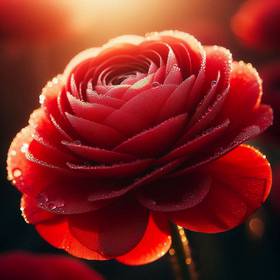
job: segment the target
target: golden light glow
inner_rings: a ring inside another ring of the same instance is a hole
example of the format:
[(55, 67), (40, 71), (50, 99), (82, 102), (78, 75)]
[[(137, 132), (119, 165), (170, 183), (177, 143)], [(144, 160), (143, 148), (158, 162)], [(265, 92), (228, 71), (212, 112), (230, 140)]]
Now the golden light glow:
[(189, 247), (189, 242), (184, 229), (180, 226), (177, 226), (178, 231), (182, 246), (183, 247), (184, 255), (185, 258), (184, 261), (188, 267), (190, 275), (191, 280), (196, 280), (198, 279), (198, 275), (196, 271), (195, 265), (192, 259), (192, 255), (190, 245)]
[(262, 237), (264, 233), (264, 223), (262, 219), (258, 217), (254, 217), (250, 219), (248, 223), (248, 227), (250, 235), (255, 238), (262, 238)]

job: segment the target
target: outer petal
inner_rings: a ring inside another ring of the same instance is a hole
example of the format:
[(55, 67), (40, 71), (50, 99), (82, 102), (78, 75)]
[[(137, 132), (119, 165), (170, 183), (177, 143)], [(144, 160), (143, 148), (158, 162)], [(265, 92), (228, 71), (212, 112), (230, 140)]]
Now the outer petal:
[(117, 258), (118, 261), (127, 265), (143, 265), (154, 261), (163, 256), (169, 249), (171, 245), (171, 239), (169, 225), (167, 219), (159, 214), (154, 214), (153, 212), (150, 216), (147, 228), (145, 233), (142, 239), (135, 248), (128, 253), (122, 256)]
[(42, 222), (47, 221), (56, 217), (54, 214), (39, 208), (37, 204), (37, 200), (27, 195), (23, 195), (21, 199), (21, 207), (22, 215), (27, 223), (35, 224), (38, 223)]
[(103, 255), (115, 257), (116, 256), (122, 255), (128, 252), (139, 243), (143, 236), (148, 222), (148, 211), (130, 197), (125, 200), (119, 201), (113, 205), (107, 207), (103, 209), (86, 214), (72, 216), (70, 220), (70, 229), (72, 234), (83, 244), (90, 249), (98, 252)]
[(203, 168), (201, 176), (203, 176), (204, 172), (212, 177), (212, 185), (208, 195), (200, 204), (190, 209), (183, 211), (173, 212), (170, 216), (173, 222), (191, 230), (196, 231), (210, 233), (220, 232), (228, 230), (240, 224), (262, 204), (268, 196), (271, 186), (272, 179), (270, 166), (268, 162), (262, 154), (253, 148), (248, 146), (242, 145), (218, 160)]
[(221, 91), (227, 88), (230, 78), (231, 69), (232, 65), (232, 56), (229, 50), (225, 49), (226, 48), (215, 46), (211, 46), (213, 47), (207, 47), (206, 50), (206, 79), (207, 85), (210, 85), (212, 81), (216, 81), (218, 73), (220, 73), (219, 85), (218, 86), (218, 91)]
[(231, 123), (240, 124), (246, 119), (251, 112), (259, 106), (262, 94), (262, 82), (255, 68), (253, 68), (251, 64), (246, 64), (243, 62), (233, 62), (233, 68), (231, 73), (230, 82), (230, 90), (226, 102), (223, 107), (223, 111), (221, 115), (225, 118), (230, 118)]
[(55, 247), (66, 250), (70, 254), (82, 258), (92, 260), (104, 260), (109, 259), (96, 252), (91, 250), (83, 245), (73, 236), (69, 230), (68, 218), (64, 217), (64, 218), (61, 217), (47, 222), (36, 224), (36, 228), (40, 235), (48, 242)]
[(9, 150), (8, 154), (7, 165), (8, 177), (18, 189), (20, 191), (27, 194), (32, 195), (39, 193), (43, 189), (48, 185), (52, 184), (53, 180), (56, 180), (59, 173), (56, 174), (56, 170), (52, 170), (52, 176), (46, 171), (51, 169), (44, 166), (39, 165), (31, 161), (27, 160), (26, 155), (29, 145), (32, 140), (32, 136), (33, 129), (29, 126), (24, 128), (17, 134), (12, 143)]
[(182, 210), (191, 208), (195, 206), (201, 202), (207, 195), (209, 191), (211, 184), (211, 179), (208, 175), (202, 176), (198, 173), (193, 173), (180, 177), (168, 179), (169, 178), (163, 178), (139, 189), (138, 199), (142, 205), (154, 211), (166, 212)]

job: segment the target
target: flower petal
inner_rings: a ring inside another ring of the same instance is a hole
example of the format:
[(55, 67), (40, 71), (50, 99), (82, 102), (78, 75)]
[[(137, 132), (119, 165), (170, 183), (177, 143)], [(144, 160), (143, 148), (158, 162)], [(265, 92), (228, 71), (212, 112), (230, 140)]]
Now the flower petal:
[(120, 262), (127, 265), (143, 265), (154, 261), (163, 256), (169, 249), (171, 245), (171, 240), (169, 224), (166, 218), (160, 214), (152, 213), (149, 218), (149, 222), (142, 240), (138, 243), (136, 247), (126, 254), (117, 258), (116, 259)]
[(44, 210), (38, 207), (36, 199), (30, 196), (24, 195), (23, 195), (21, 199), (21, 209), (22, 215), (27, 223), (34, 224), (47, 221), (56, 217), (54, 214)]
[(102, 177), (106, 178), (110, 177), (113, 178), (134, 177), (143, 172), (148, 168), (150, 167), (154, 160), (152, 159), (145, 159), (141, 160), (137, 160), (132, 162), (124, 163), (120, 163), (112, 165), (105, 166), (95, 165), (97, 166), (85, 165), (79, 165), (77, 164), (67, 163), (68, 167), (73, 170), (77, 170), (82, 172), (86, 175), (90, 175), (96, 177)]
[(230, 78), (230, 88), (228, 96), (223, 108), (221, 115), (225, 118), (229, 118), (232, 124), (241, 125), (244, 120), (246, 120), (251, 112), (259, 106), (262, 94), (262, 82), (255, 68), (253, 68), (251, 64), (246, 64), (243, 62), (234, 62)]
[(131, 136), (142, 131), (143, 130), (156, 124), (155, 122), (159, 112), (162, 106), (167, 99), (177, 86), (173, 85), (161, 85), (159, 86), (142, 91), (123, 105), (120, 109), (114, 111), (108, 118), (104, 120), (103, 124), (109, 125), (110, 127), (114, 128), (122, 133), (127, 136)]
[(102, 148), (111, 147), (120, 143), (124, 139), (123, 135), (113, 128), (109, 126), (95, 122), (86, 120), (82, 118), (77, 117), (66, 112), (66, 116), (70, 123), (79, 135), (88, 142), (98, 146)]
[(173, 222), (191, 230), (196, 231), (210, 233), (220, 232), (228, 230), (240, 224), (262, 204), (268, 196), (271, 186), (272, 179), (271, 176), (271, 169), (269, 164), (262, 154), (253, 148), (248, 146), (242, 145), (237, 148), (218, 160), (203, 167), (201, 175), (206, 174), (212, 177), (212, 183), (209, 193), (201, 203), (194, 207), (186, 210), (170, 213), (169, 214)]
[(230, 79), (231, 70), (232, 64), (232, 57), (231, 52), (227, 49), (222, 47), (214, 46), (209, 46), (211, 47), (206, 47), (206, 83), (208, 86), (211, 85), (211, 82), (216, 80), (218, 73), (220, 73), (220, 78), (217, 91), (220, 92), (224, 90), (228, 87)]
[(272, 117), (273, 119), (272, 109), (268, 106), (260, 105), (247, 120), (244, 120), (245, 127), (240, 130), (236, 131), (229, 131), (222, 140), (221, 139), (212, 145), (211, 149), (208, 150), (203, 153), (199, 154), (193, 161), (187, 162), (185, 166), (182, 164), (181, 168), (174, 173), (169, 176), (174, 177), (188, 173), (195, 169), (212, 161), (221, 157), (235, 148), (246, 141), (260, 134), (272, 124)]
[(126, 162), (136, 160), (134, 156), (124, 153), (117, 152), (99, 148), (95, 147), (87, 146), (74, 142), (69, 142), (63, 141), (62, 144), (66, 146), (66, 147), (77, 155), (85, 159), (91, 160), (95, 161), (99, 163), (107, 163)]
[(69, 230), (69, 223), (67, 217), (59, 217), (50, 221), (42, 223), (37, 224), (36, 227), (37, 230), (41, 236), (43, 238), (49, 243), (53, 246), (58, 248), (63, 249), (70, 254), (77, 257), (86, 259), (91, 260), (106, 260), (109, 259), (100, 254), (90, 249), (83, 245), (73, 236)]
[(194, 173), (188, 175), (175, 178), (167, 179), (169, 178), (163, 178), (149, 185), (146, 185), (139, 189), (138, 195), (138, 199), (141, 204), (149, 209), (153, 211), (167, 212), (172, 211), (177, 211), (191, 208), (195, 206), (201, 202), (205, 198), (209, 191), (211, 184), (211, 178), (206, 175), (202, 177), (201, 174)]
[(147, 226), (148, 218), (148, 211), (131, 198), (120, 201), (103, 209), (86, 214), (71, 216), (70, 221), (70, 229), (74, 236), (83, 244), (90, 249), (98, 252), (106, 256), (111, 256), (113, 257), (122, 255), (128, 252), (139, 243), (143, 236)]
[[(187, 141), (184, 145), (180, 146), (158, 160), (158, 163), (165, 163), (171, 160), (173, 160), (177, 158), (184, 157), (185, 159), (196, 153), (206, 145), (211, 143), (212, 141), (216, 140), (224, 134), (229, 125), (229, 121), (227, 120), (222, 123), (218, 125), (207, 130), (203, 133), (192, 140)], [(184, 139), (182, 137), (179, 141), (180, 145)]]
[(146, 130), (145, 131), (130, 138), (115, 148), (114, 151), (118, 152), (131, 154), (142, 158), (159, 156), (160, 154), (169, 149), (172, 144), (177, 140), (187, 120), (187, 114), (183, 114), (176, 117), (171, 118), (150, 129)]

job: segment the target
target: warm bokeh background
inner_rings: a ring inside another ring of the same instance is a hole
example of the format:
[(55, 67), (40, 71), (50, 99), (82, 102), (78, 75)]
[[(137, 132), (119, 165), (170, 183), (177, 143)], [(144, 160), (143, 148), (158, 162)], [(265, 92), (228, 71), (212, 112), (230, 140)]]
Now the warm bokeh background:
[[(35, 252), (46, 252), (63, 253), (53, 248), (40, 238), (33, 227), (25, 223), (21, 216), (19, 208), (20, 195), (6, 179), (6, 156), (9, 145), (16, 132), (26, 125), (29, 115), (38, 105), (38, 97), (41, 89), (50, 78), (63, 71), (64, 67), (73, 56), (83, 49), (101, 45), (111, 38), (123, 34), (140, 34), (167, 29), (177, 29), (194, 34), (205, 44), (219, 44), (230, 48), (235, 58), (251, 62), (259, 69), (266, 63), (275, 58), (277, 52), (269, 51), (264, 53), (247, 49), (241, 45), (230, 31), (230, 19), (243, 1), (237, 0), (81, 0), (0, 0), (0, 78), (1, 168), (0, 207), (0, 252), (18, 249), (29, 250)], [(210, 235), (194, 233), (189, 233), (195, 259), (201, 280), (272, 279), (280, 279), (279, 255), (280, 247), (280, 201), (274, 200), (274, 208), (270, 201), (246, 224), (226, 233)], [(103, 274), (108, 280), (153, 279), (174, 279), (168, 258), (167, 255), (159, 261), (142, 267), (127, 267), (114, 261), (104, 262), (90, 262), (90, 264)], [(280, 148), (275, 141), (259, 140), (257, 145), (264, 151), (275, 167), (280, 158)], [(13, 6), (10, 10), (7, 5)]]

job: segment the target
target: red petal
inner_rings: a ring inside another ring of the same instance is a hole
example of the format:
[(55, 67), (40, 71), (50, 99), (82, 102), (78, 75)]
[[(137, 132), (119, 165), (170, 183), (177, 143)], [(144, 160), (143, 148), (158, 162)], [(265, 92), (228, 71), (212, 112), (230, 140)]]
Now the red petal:
[(67, 165), (73, 170), (77, 170), (85, 172), (83, 173), (89, 175), (96, 177), (102, 177), (106, 178), (110, 177), (111, 178), (134, 177), (139, 174), (143, 172), (149, 167), (150, 167), (152, 163), (155, 160), (151, 159), (144, 159), (142, 160), (137, 160), (132, 162), (126, 163), (121, 163), (108, 166), (98, 166), (100, 165), (95, 166), (81, 165), (69, 163)]
[(158, 259), (164, 255), (169, 249), (171, 245), (171, 239), (169, 225), (168, 221), (165, 217), (154, 213), (150, 215), (148, 225), (144, 235), (142, 239), (135, 248), (134, 248), (128, 253), (124, 255), (117, 258), (118, 261), (124, 264), (129, 265), (143, 265), (154, 261)]
[(99, 188), (94, 188), (94, 190), (92, 190), (92, 194), (88, 199), (91, 201), (95, 201), (107, 199), (110, 199), (122, 196), (132, 190), (149, 183), (152, 182), (173, 170), (177, 167), (183, 162), (180, 158), (179, 160), (175, 160), (165, 165), (161, 166), (153, 171), (142, 177), (135, 179), (133, 183), (121, 182), (123, 183), (118, 182), (118, 185), (114, 184), (102, 186)]
[(92, 202), (88, 200), (88, 197), (92, 188), (94, 187), (94, 183), (86, 182), (83, 180), (75, 180), (72, 183), (69, 178), (68, 183), (65, 179), (65, 182), (61, 181), (53, 182), (49, 187), (44, 189), (36, 198), (37, 205), (41, 208), (52, 213), (68, 215), (71, 214), (77, 214), (89, 212), (103, 207), (110, 203), (109, 199), (105, 201)]
[(216, 46), (206, 47), (206, 82), (208, 86), (211, 85), (211, 82), (216, 80), (218, 73), (220, 73), (220, 78), (217, 91), (220, 92), (227, 88), (229, 84), (232, 64), (232, 56), (229, 50), (225, 48)]
[(194, 174), (189, 174), (183, 177), (171, 178), (172, 179), (164, 178), (149, 185), (146, 185), (139, 190), (138, 199), (143, 206), (154, 211), (166, 212), (173, 211), (177, 211), (191, 208), (195, 206), (201, 202), (205, 198), (209, 191), (211, 184), (211, 179), (208, 175), (201, 177), (201, 174), (193, 173)]
[(36, 227), (37, 230), (41, 236), (43, 238), (53, 246), (58, 248), (63, 249), (72, 255), (81, 258), (91, 260), (104, 260), (109, 259), (96, 252), (91, 250), (82, 244), (73, 236), (69, 230), (68, 219), (66, 218), (58, 218), (51, 221), (46, 222), (37, 224)]
[(174, 177), (182, 175), (190, 172), (198, 167), (206, 164), (224, 155), (246, 141), (262, 133), (265, 129), (271, 125), (273, 116), (271, 107), (264, 105), (260, 105), (255, 111), (247, 120), (244, 120), (245, 127), (238, 132), (234, 131), (230, 131), (225, 135), (224, 139), (217, 141), (217, 143), (213, 144), (211, 149), (204, 154), (202, 154), (196, 159), (192, 162), (187, 163), (187, 166), (181, 166), (181, 169), (174, 173), (169, 176)]
[(103, 148), (104, 147), (111, 147), (120, 143), (124, 138), (117, 130), (106, 125), (101, 124), (91, 121), (86, 120), (72, 115), (68, 113), (66, 113), (66, 115), (69, 121), (75, 130), (87, 141), (93, 144)]
[(51, 165), (55, 165), (64, 168), (67, 166), (65, 165), (67, 161), (76, 161), (76, 158), (72, 156), (72, 154), (62, 151), (62, 149), (53, 147), (51, 146), (43, 140), (39, 138), (32, 136), (35, 138), (29, 145), (27, 150), (27, 154), (30, 153), (33, 157), (37, 159), (45, 162)]
[(67, 95), (70, 105), (74, 113), (77, 117), (84, 118), (84, 119), (92, 121), (99, 122), (103, 120), (111, 114), (115, 109), (111, 107), (94, 103), (90, 103), (84, 102), (76, 98), (69, 93)]
[(226, 88), (221, 95), (218, 95), (213, 104), (207, 108), (206, 112), (195, 122), (193, 118), (189, 125), (189, 128), (185, 134), (185, 136), (191, 137), (192, 136), (197, 134), (205, 129), (214, 122), (219, 113), (222, 111), (226, 99), (228, 94), (228, 90)]
[(242, 124), (243, 120), (247, 119), (249, 114), (259, 105), (261, 99), (262, 91), (262, 85), (261, 80), (256, 70), (250, 64), (246, 64), (242, 62), (234, 62), (232, 71), (230, 79), (230, 88), (228, 96), (223, 108), (222, 116), (230, 119), (231, 123)]
[(179, 85), (169, 97), (163, 105), (159, 113), (158, 120), (158, 121), (162, 121), (174, 116), (184, 113), (186, 113), (186, 105), (189, 94), (195, 80), (195, 76), (191, 76), (188, 78)]
[(87, 101), (90, 103), (94, 103), (102, 105), (111, 107), (116, 109), (121, 107), (124, 103), (124, 101), (114, 97), (120, 95), (120, 93), (123, 93), (127, 88), (128, 87), (120, 86), (116, 86), (114, 87), (113, 87), (106, 92), (106, 95), (100, 95), (93, 91), (87, 91)]
[(110, 163), (123, 162), (132, 161), (136, 159), (134, 156), (126, 154), (99, 148), (87, 146), (73, 142), (69, 142), (63, 141), (62, 144), (66, 146), (66, 147), (77, 155), (85, 159), (91, 160), (95, 161), (99, 163)]
[(67, 137), (63, 137), (46, 115), (42, 108), (35, 110), (30, 116), (29, 122), (30, 126), (34, 129), (34, 136), (36, 136), (46, 143), (55, 147), (63, 148), (61, 145), (61, 140), (67, 139), (69, 141), (72, 139), (65, 135)]
[(25, 195), (23, 195), (21, 199), (21, 207), (22, 215), (27, 223), (34, 224), (47, 221), (48, 220), (52, 219), (56, 216), (55, 215), (47, 211), (43, 210), (38, 207), (36, 199), (32, 197)]
[(7, 163), (8, 177), (16, 186), (21, 192), (31, 195), (34, 195), (41, 191), (47, 185), (51, 184), (54, 178), (56, 177), (54, 173), (50, 177), (49, 169), (48, 167), (41, 165), (29, 160), (26, 158), (28, 146), (32, 140), (31, 133), (32, 135), (32, 130), (30, 126), (28, 126), (20, 131), (16, 136), (13, 141), (9, 149)]
[[(227, 119), (225, 122), (209, 129), (196, 138), (187, 142), (187, 143), (173, 150), (169, 153), (163, 157), (158, 160), (158, 163), (164, 163), (168, 162), (177, 158), (184, 157), (184, 158), (189, 157), (194, 154), (200, 149), (201, 149), (206, 145), (217, 139), (218, 137), (222, 136), (225, 131), (228, 127), (229, 126), (229, 122)], [(180, 145), (185, 140), (182, 137), (179, 141)]]
[(267, 197), (269, 193), (271, 185), (271, 170), (268, 162), (261, 153), (249, 146), (242, 145), (218, 160), (204, 167), (203, 167), (201, 175), (206, 174), (212, 177), (212, 184), (209, 193), (203, 201), (193, 208), (182, 211), (175, 212), (169, 215), (173, 222), (194, 231), (205, 232), (210, 233), (226, 231), (239, 225), (263, 203)]
[(123, 200), (103, 209), (86, 214), (71, 216), (70, 221), (70, 229), (74, 236), (83, 244), (90, 249), (98, 252), (107, 256), (113, 256), (111, 257), (119, 256), (128, 252), (137, 245), (142, 238), (146, 229), (148, 220), (148, 211), (133, 200)]
[(164, 84), (174, 84), (179, 85), (182, 81), (182, 76), (180, 68), (176, 65), (174, 65), (166, 77), (164, 81)]
[(186, 113), (173, 118), (171, 118), (164, 122), (133, 137), (122, 143), (114, 149), (114, 151), (128, 153), (140, 157), (153, 157), (158, 156), (162, 153), (166, 151), (175, 142), (183, 128), (186, 123), (187, 118)]

